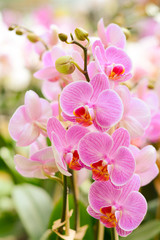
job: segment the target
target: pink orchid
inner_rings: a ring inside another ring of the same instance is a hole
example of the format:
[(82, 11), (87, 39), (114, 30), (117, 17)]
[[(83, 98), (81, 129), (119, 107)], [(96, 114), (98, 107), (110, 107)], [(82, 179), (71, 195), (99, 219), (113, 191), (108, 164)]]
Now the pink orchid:
[(116, 186), (123, 186), (126, 182), (130, 180), (133, 175), (135, 168), (135, 161), (131, 152), (129, 149), (130, 139), (128, 132), (124, 128), (119, 128), (114, 132), (112, 136), (106, 133), (95, 132), (89, 133), (83, 137), (80, 141), (79, 146), (79, 153), (81, 161), (87, 166), (91, 168), (93, 174), (92, 177), (94, 180), (101, 181), (107, 181), (110, 179), (112, 183)]
[(60, 100), (61, 107), (63, 112), (63, 117), (67, 120), (72, 122), (76, 122), (84, 126), (88, 126), (93, 123), (97, 129), (102, 130), (110, 127), (117, 123), (121, 118), (123, 110), (123, 106), (119, 97), (115, 91), (109, 89), (109, 85), (107, 77), (103, 74), (97, 74), (91, 81), (90, 83), (84, 82), (78, 82), (72, 83), (65, 87), (62, 92)]
[[(96, 69), (97, 67), (97, 71), (103, 72), (108, 76), (109, 80), (114, 81), (114, 83), (118, 82), (122, 82), (126, 81), (132, 77), (132, 75), (130, 72), (132, 67), (132, 63), (131, 60), (124, 50), (116, 47), (115, 46), (111, 46), (109, 47), (105, 50), (101, 42), (102, 41), (97, 40), (93, 43), (92, 50), (92, 51), (96, 61), (95, 64)], [(88, 71), (91, 72), (91, 70)]]
[(47, 148), (42, 149), (32, 155), (29, 159), (24, 157), (20, 155), (15, 155), (14, 160), (16, 167), (17, 171), (22, 175), (26, 177), (37, 178), (45, 179), (48, 176), (53, 176), (58, 170), (56, 163), (54, 159), (53, 152), (51, 147), (47, 147)]
[(120, 125), (128, 130), (132, 138), (135, 138), (143, 135), (150, 122), (150, 119), (151, 115), (149, 107), (146, 104), (146, 103), (138, 98), (132, 96), (129, 90), (126, 86), (118, 86), (116, 89), (117, 92), (121, 98), (122, 102), (123, 102), (124, 110), (123, 116), (121, 120)]
[(138, 176), (135, 175), (123, 188), (118, 189), (113, 187), (110, 181), (106, 182), (94, 182), (91, 186), (89, 193), (89, 202), (88, 213), (95, 218), (99, 219), (101, 223), (102, 223), (108, 228), (116, 227), (118, 235), (122, 236), (126, 236), (130, 234), (135, 228), (137, 228), (142, 221), (146, 213), (147, 209), (147, 203), (145, 199), (142, 194), (138, 192), (140, 185)]
[(108, 25), (106, 29), (105, 30), (103, 19), (101, 18), (98, 23), (98, 33), (99, 37), (106, 48), (110, 46), (111, 45), (115, 46), (119, 48), (124, 48), (126, 44), (126, 39), (125, 35), (122, 30), (118, 25), (114, 24), (113, 23)]
[(78, 144), (80, 140), (88, 131), (87, 129), (81, 126), (73, 126), (66, 130), (65, 129), (59, 121), (54, 117), (53, 117), (49, 119), (47, 126), (47, 132), (50, 139), (52, 143), (52, 147), (54, 155), (55, 160), (60, 172), (65, 175), (69, 176), (71, 174), (67, 171), (67, 167), (66, 163), (70, 166), (68, 167), (75, 170), (79, 170), (84, 167), (79, 157), (78, 148)]
[(149, 183), (158, 175), (159, 171), (159, 170), (156, 164), (156, 150), (152, 145), (148, 145), (141, 149), (141, 150), (135, 146), (131, 145), (130, 144), (130, 149), (132, 152), (136, 162), (136, 166), (135, 173), (138, 174), (141, 180), (141, 186), (147, 185)]
[(26, 92), (25, 97), (25, 104), (19, 107), (13, 115), (11, 119), (10, 120), (9, 127), (9, 131), (11, 136), (17, 143), (17, 145), (22, 146), (26, 146), (34, 142), (40, 134), (46, 135), (45, 129), (47, 124), (48, 118), (52, 116), (52, 110), (50, 104), (45, 100), (39, 97), (34, 91), (31, 90)]
[(136, 89), (136, 96), (141, 99), (147, 104), (150, 109), (152, 115), (158, 112), (159, 106), (160, 105), (159, 102), (158, 92), (155, 91), (155, 89), (149, 89), (148, 87), (149, 81), (146, 79), (141, 80), (138, 84), (138, 85)]
[(146, 130), (145, 135), (145, 136), (149, 141), (154, 142), (159, 141), (160, 137), (160, 112), (156, 113), (156, 114), (152, 116), (150, 124)]

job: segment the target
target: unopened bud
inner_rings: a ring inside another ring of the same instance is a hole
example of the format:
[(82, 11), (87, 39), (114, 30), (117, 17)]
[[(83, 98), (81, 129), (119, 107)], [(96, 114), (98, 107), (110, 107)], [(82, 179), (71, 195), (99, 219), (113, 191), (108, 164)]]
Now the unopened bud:
[(76, 28), (75, 30), (75, 34), (78, 40), (83, 41), (87, 39), (88, 37), (88, 32), (81, 28)]
[(65, 56), (58, 58), (55, 63), (55, 66), (58, 72), (65, 74), (70, 74), (74, 72), (75, 68), (75, 66), (72, 62), (72, 60), (73, 60), (71, 56)]
[(9, 31), (13, 31), (17, 26), (18, 25), (13, 24), (11, 25), (10, 25), (8, 29)]
[(63, 33), (59, 33), (61, 34), (58, 34), (59, 39), (63, 42), (66, 42), (68, 38), (69, 37), (65, 34)]
[(35, 43), (39, 41), (39, 36), (37, 36), (37, 35), (33, 33), (29, 33), (27, 36), (28, 40), (33, 43)]
[(24, 32), (20, 29), (17, 29), (16, 32), (17, 35), (23, 35)]
[(122, 30), (126, 37), (127, 40), (131, 35), (130, 31), (126, 28), (122, 28)]

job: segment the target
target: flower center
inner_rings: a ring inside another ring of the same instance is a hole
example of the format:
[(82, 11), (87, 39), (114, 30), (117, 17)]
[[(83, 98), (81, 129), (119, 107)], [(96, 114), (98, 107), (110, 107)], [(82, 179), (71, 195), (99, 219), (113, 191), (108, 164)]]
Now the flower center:
[(77, 121), (80, 125), (81, 124), (86, 127), (91, 125), (92, 123), (92, 119), (87, 107), (86, 106), (84, 107), (85, 106), (81, 106), (79, 107), (75, 109), (74, 109), (73, 113), (76, 117), (76, 123)]
[(114, 212), (112, 207), (110, 206), (108, 207), (104, 207), (100, 209), (100, 211), (103, 215), (100, 217), (100, 221), (108, 228), (111, 228), (116, 226), (117, 222), (117, 220)]
[(123, 65), (119, 64), (116, 65), (115, 64), (111, 70), (110, 75), (109, 73), (109, 78), (113, 80), (117, 80), (119, 76), (121, 76), (125, 71), (125, 69)]
[(92, 169), (92, 178), (97, 181), (108, 181), (109, 179), (109, 175), (107, 167), (107, 163), (106, 165), (105, 161), (101, 160), (97, 162), (90, 165)]
[(77, 150), (74, 150), (73, 155), (73, 157), (69, 164), (69, 168), (73, 169), (74, 170), (79, 170), (83, 167), (80, 162), (79, 159), (79, 155)]

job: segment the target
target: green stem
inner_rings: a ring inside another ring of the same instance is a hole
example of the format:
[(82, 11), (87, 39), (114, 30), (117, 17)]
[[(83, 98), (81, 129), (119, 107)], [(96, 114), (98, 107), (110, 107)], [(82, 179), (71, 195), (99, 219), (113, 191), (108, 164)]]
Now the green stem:
[(83, 49), (84, 55), (84, 70), (83, 74), (84, 74), (87, 81), (88, 82), (90, 82), (90, 80), (87, 69), (87, 48), (78, 42), (74, 40), (72, 33), (71, 36), (72, 42), (67, 42), (65, 43), (71, 44), (75, 44), (79, 46), (79, 47)]
[(104, 226), (99, 220), (98, 227), (98, 235), (97, 240), (103, 240), (104, 238)]
[(80, 67), (77, 63), (72, 60), (70, 62), (74, 64), (77, 68), (78, 70), (84, 74), (85, 74), (85, 71), (82, 69)]
[(116, 228), (111, 228), (111, 240), (119, 240), (118, 234), (117, 233)]
[[(66, 215), (67, 201), (68, 188), (67, 185), (67, 176), (64, 175), (63, 178), (63, 187), (64, 185), (63, 194), (63, 209), (61, 218), (61, 222), (64, 222), (65, 220)], [(62, 233), (63, 231), (63, 226), (59, 228), (59, 233)], [(61, 239), (58, 235), (57, 239)]]
[(74, 200), (74, 204), (75, 220), (75, 224), (74, 229), (77, 231), (80, 225), (79, 210), (78, 198), (78, 194), (77, 187), (76, 178), (75, 174), (76, 174), (72, 169), (71, 171), (72, 175), (71, 178), (71, 182), (73, 194)]

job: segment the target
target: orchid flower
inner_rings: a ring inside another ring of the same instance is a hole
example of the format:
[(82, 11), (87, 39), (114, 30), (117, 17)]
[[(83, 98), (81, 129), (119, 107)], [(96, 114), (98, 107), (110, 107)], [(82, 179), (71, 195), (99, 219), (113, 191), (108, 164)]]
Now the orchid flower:
[(103, 19), (101, 18), (98, 23), (98, 35), (102, 42), (105, 47), (106, 48), (110, 46), (111, 45), (115, 46), (119, 48), (124, 48), (126, 44), (126, 39), (125, 35), (122, 30), (118, 25), (114, 24), (113, 23), (108, 25), (106, 29), (105, 30)]
[(114, 132), (112, 136), (106, 133), (94, 132), (89, 133), (84, 136), (80, 141), (79, 146), (79, 153), (81, 161), (87, 166), (91, 168), (92, 172), (92, 178), (97, 181), (107, 181), (110, 179), (112, 183), (116, 186), (123, 186), (126, 182), (130, 180), (133, 175), (135, 168), (135, 161), (131, 152), (128, 147), (129, 147), (130, 139), (128, 132), (124, 128), (119, 128)]
[(52, 148), (51, 147), (47, 147), (40, 150), (33, 154), (29, 159), (18, 154), (14, 156), (14, 161), (16, 168), (16, 169), (22, 176), (34, 178), (39, 178), (44, 179), (48, 177), (46, 176), (53, 176), (58, 170), (53, 154)]
[(48, 118), (52, 116), (52, 110), (50, 104), (45, 100), (39, 97), (34, 91), (31, 90), (26, 92), (25, 97), (25, 104), (19, 107), (13, 115), (11, 119), (10, 120), (9, 127), (9, 131), (11, 136), (17, 143), (17, 145), (22, 146), (26, 146), (32, 143), (37, 139), (40, 134), (41, 133), (46, 136), (46, 134), (45, 129), (47, 124)]
[(69, 176), (70, 174), (67, 170), (67, 163), (70, 169), (79, 170), (84, 167), (84, 165), (81, 161), (79, 157), (78, 148), (78, 144), (80, 140), (88, 131), (87, 129), (81, 126), (73, 126), (66, 130), (65, 129), (59, 121), (54, 117), (53, 117), (49, 119), (47, 126), (47, 132), (50, 139), (52, 143), (52, 148), (54, 155), (54, 157), (60, 172), (65, 175)]
[[(108, 76), (109, 80), (113, 81), (115, 83), (122, 82), (126, 81), (132, 77), (132, 74), (129, 72), (131, 72), (132, 64), (131, 60), (124, 50), (116, 47), (115, 46), (111, 46), (109, 47), (105, 50), (100, 40), (96, 40), (93, 44), (92, 49), (93, 54), (95, 58), (95, 68), (96, 66), (98, 72), (103, 72)], [(89, 70), (89, 71), (91, 75), (91, 70)]]
[(117, 123), (121, 119), (123, 110), (123, 106), (119, 97), (115, 91), (109, 89), (109, 85), (107, 77), (103, 74), (97, 74), (91, 81), (90, 83), (84, 82), (78, 82), (72, 83), (65, 87), (62, 92), (60, 100), (60, 104), (63, 112), (63, 118), (72, 122), (76, 122), (84, 126), (89, 126), (93, 124), (97, 129), (102, 130), (110, 127)]
[(123, 116), (120, 122), (120, 125), (128, 130), (132, 138), (135, 138), (143, 135), (150, 122), (150, 119), (151, 115), (150, 110), (146, 103), (140, 99), (132, 96), (129, 90), (126, 86), (118, 86), (116, 89), (117, 92), (121, 98), (122, 102), (123, 102), (124, 110)]
[(148, 145), (141, 149), (141, 150), (136, 147), (137, 146), (130, 145), (130, 147), (129, 147), (132, 152), (136, 162), (136, 166), (135, 173), (138, 174), (141, 180), (141, 186), (147, 185), (148, 184), (158, 175), (159, 171), (159, 170), (156, 164), (156, 158), (157, 158), (155, 149), (152, 145)]
[(104, 182), (99, 182), (97, 181), (92, 184), (89, 193), (89, 202), (88, 213), (93, 217), (100, 220), (101, 224), (102, 223), (108, 228), (116, 227), (117, 233), (121, 236), (126, 236), (130, 234), (135, 228), (137, 228), (142, 221), (146, 213), (147, 209), (147, 204), (145, 199), (142, 194), (138, 192), (140, 185), (140, 181), (138, 176), (134, 175), (132, 179), (122, 188), (118, 189), (113, 186), (110, 181)]

